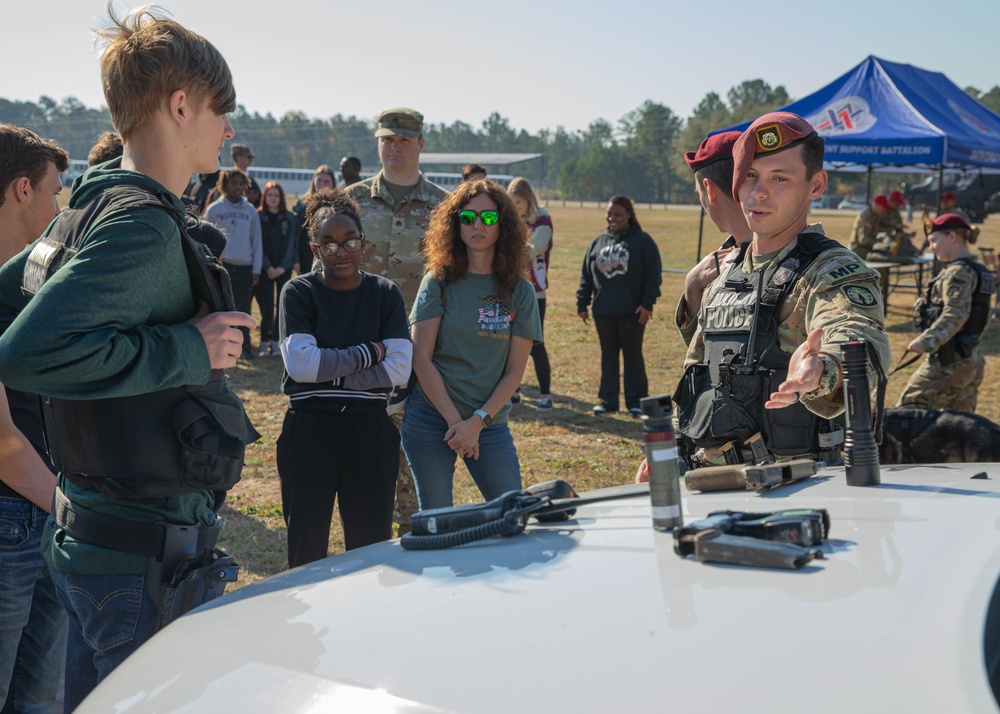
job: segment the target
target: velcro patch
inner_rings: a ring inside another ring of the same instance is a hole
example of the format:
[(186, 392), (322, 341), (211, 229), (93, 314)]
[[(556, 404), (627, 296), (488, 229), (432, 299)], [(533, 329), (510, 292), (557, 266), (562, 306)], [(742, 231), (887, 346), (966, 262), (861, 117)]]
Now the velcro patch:
[(781, 147), (782, 139), (778, 124), (772, 124), (757, 129), (755, 133), (758, 149), (766, 151), (772, 151)]
[(948, 297), (953, 298), (960, 298), (963, 292), (963, 287), (964, 283), (961, 285), (954, 283), (950, 284), (947, 293)]
[(872, 307), (878, 304), (878, 300), (872, 290), (867, 287), (854, 285), (843, 288), (843, 291), (848, 300), (853, 304), (864, 308)]
[(833, 285), (855, 276), (867, 274), (868, 268), (863, 262), (857, 260), (845, 264), (826, 272), (823, 277), (827, 279)]

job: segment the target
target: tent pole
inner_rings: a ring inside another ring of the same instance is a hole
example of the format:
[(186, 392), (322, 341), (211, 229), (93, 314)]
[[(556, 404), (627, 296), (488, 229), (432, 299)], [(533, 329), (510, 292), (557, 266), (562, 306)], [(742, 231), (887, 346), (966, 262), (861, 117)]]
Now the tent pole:
[(936, 214), (939, 215), (941, 214), (941, 199), (943, 187), (943, 168), (944, 170), (943, 163), (939, 166), (938, 179), (937, 204), (936, 210)]
[(867, 179), (866, 200), (866, 204), (870, 205), (872, 201), (872, 179), (873, 169), (872, 164), (868, 164), (867, 171)]

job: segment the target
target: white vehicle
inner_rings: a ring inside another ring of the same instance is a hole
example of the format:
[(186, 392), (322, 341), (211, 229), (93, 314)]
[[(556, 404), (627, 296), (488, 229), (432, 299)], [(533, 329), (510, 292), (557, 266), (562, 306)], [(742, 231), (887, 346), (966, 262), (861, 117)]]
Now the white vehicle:
[[(648, 495), (583, 506), (569, 522), (529, 525), (524, 533), (445, 550), (405, 552), (396, 540), (342, 554), (243, 588), (178, 620), (153, 638), (94, 691), (77, 712), (679, 712), (856, 713), (883, 712), (998, 712), (994, 691), (1000, 683), (1000, 465), (885, 466), (879, 487), (848, 487), (843, 467), (825, 469), (811, 479), (765, 492), (683, 493), (683, 513), (687, 524), (720, 509), (756, 512), (796, 508), (827, 508), (832, 524), (823, 557), (796, 571), (705, 564), (675, 555), (673, 535), (652, 530)], [(643, 486), (610, 490), (623, 496)]]

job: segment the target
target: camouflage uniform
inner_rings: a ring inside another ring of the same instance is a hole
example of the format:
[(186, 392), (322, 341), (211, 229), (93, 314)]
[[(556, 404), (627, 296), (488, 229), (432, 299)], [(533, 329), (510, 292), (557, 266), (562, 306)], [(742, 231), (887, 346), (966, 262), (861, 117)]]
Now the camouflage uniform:
[(852, 230), (852, 238), (850, 246), (850, 250), (863, 259), (867, 257), (878, 238), (878, 233), (888, 231), (888, 223), (886, 219), (892, 211), (876, 215), (869, 205), (857, 217)]
[[(383, 171), (346, 189), (347, 194), (359, 203), (364, 232), (368, 243), (365, 270), (390, 279), (400, 288), (408, 314), (416, 297), (424, 270), (424, 259), (420, 252), (432, 209), (447, 195), (447, 191), (429, 181), (421, 174), (420, 182), (407, 196), (397, 202), (384, 182)], [(398, 476), (394, 519), (398, 526), (398, 535), (409, 531), (409, 515), (419, 509), (415, 488), (407, 460), (401, 449), (400, 472)], [(403, 411), (392, 414), (393, 423), (399, 428)]]
[(397, 203), (385, 185), (382, 170), (375, 176), (352, 185), (347, 190), (348, 195), (359, 203), (364, 232), (369, 245), (366, 253), (367, 271), (390, 279), (401, 289), (407, 312), (412, 307), (423, 275), (424, 260), (420, 252), (423, 236), (428, 226), (431, 210), (447, 196), (447, 191), (421, 176), (419, 184), (405, 197)]
[(953, 409), (973, 413), (976, 407), (978, 389), (984, 377), (985, 360), (978, 345), (974, 346), (967, 357), (958, 356), (952, 361), (946, 357), (942, 359), (941, 348), (960, 332), (969, 320), (978, 286), (987, 294), (992, 291), (992, 284), (981, 286), (976, 270), (965, 261), (955, 260), (946, 264), (931, 284), (929, 291), (929, 302), (933, 305), (944, 305), (940, 314), (917, 339), (928, 353), (920, 367), (911, 376), (895, 407)]
[[(820, 357), (824, 367), (819, 389), (801, 396), (801, 405), (822, 419), (831, 419), (844, 412), (843, 388), (836, 385), (840, 376), (840, 344), (862, 337), (873, 347), (884, 369), (890, 362), (889, 338), (884, 328), (884, 306), (878, 286), (878, 274), (865, 266), (855, 254), (842, 247), (831, 247), (817, 255), (791, 287), (777, 309), (777, 348), (789, 355), (806, 340), (809, 332), (817, 328), (825, 328)], [(690, 343), (685, 361), (686, 369), (705, 361), (706, 345), (703, 330), (710, 311), (716, 308), (724, 280), (721, 276), (706, 289), (694, 337)], [(782, 263), (800, 241), (797, 237), (770, 259), (755, 265), (751, 249), (746, 249), (741, 268), (745, 274), (756, 275)], [(700, 448), (696, 456), (702, 463), (722, 464), (723, 460), (718, 447)], [(876, 366), (870, 362), (868, 372), (869, 384), (874, 392), (880, 375)], [(780, 284), (781, 266), (771, 279), (772, 283)], [(765, 351), (766, 345), (758, 343), (757, 352)], [(793, 409), (794, 405), (778, 411)]]

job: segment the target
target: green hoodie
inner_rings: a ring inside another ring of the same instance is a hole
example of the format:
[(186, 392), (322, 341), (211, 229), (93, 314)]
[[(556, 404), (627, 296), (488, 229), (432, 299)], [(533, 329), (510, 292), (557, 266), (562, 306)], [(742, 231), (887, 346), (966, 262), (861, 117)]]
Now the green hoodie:
[[(207, 349), (198, 329), (187, 322), (197, 311), (175, 221), (163, 209), (151, 208), (107, 213), (94, 224), (75, 255), (59, 268), (33, 297), (20, 290), (24, 267), (32, 245), (0, 269), (0, 382), (15, 389), (66, 399), (90, 399), (137, 395), (183, 385), (207, 383), (211, 371)], [(207, 490), (148, 504), (121, 500), (77, 487), (60, 476), (59, 485), (74, 503), (106, 515), (134, 522), (215, 523), (214, 496)], [(76, 542), (61, 532), (49, 518), (41, 551), (50, 565), (62, 571), (79, 573), (124, 574), (145, 572), (149, 559)], [(93, 167), (75, 181), (68, 208), (80, 207), (115, 185), (131, 184), (169, 195), (162, 185), (142, 174), (120, 169), (118, 161)], [(175, 207), (183, 212), (183, 204), (174, 196)]]

